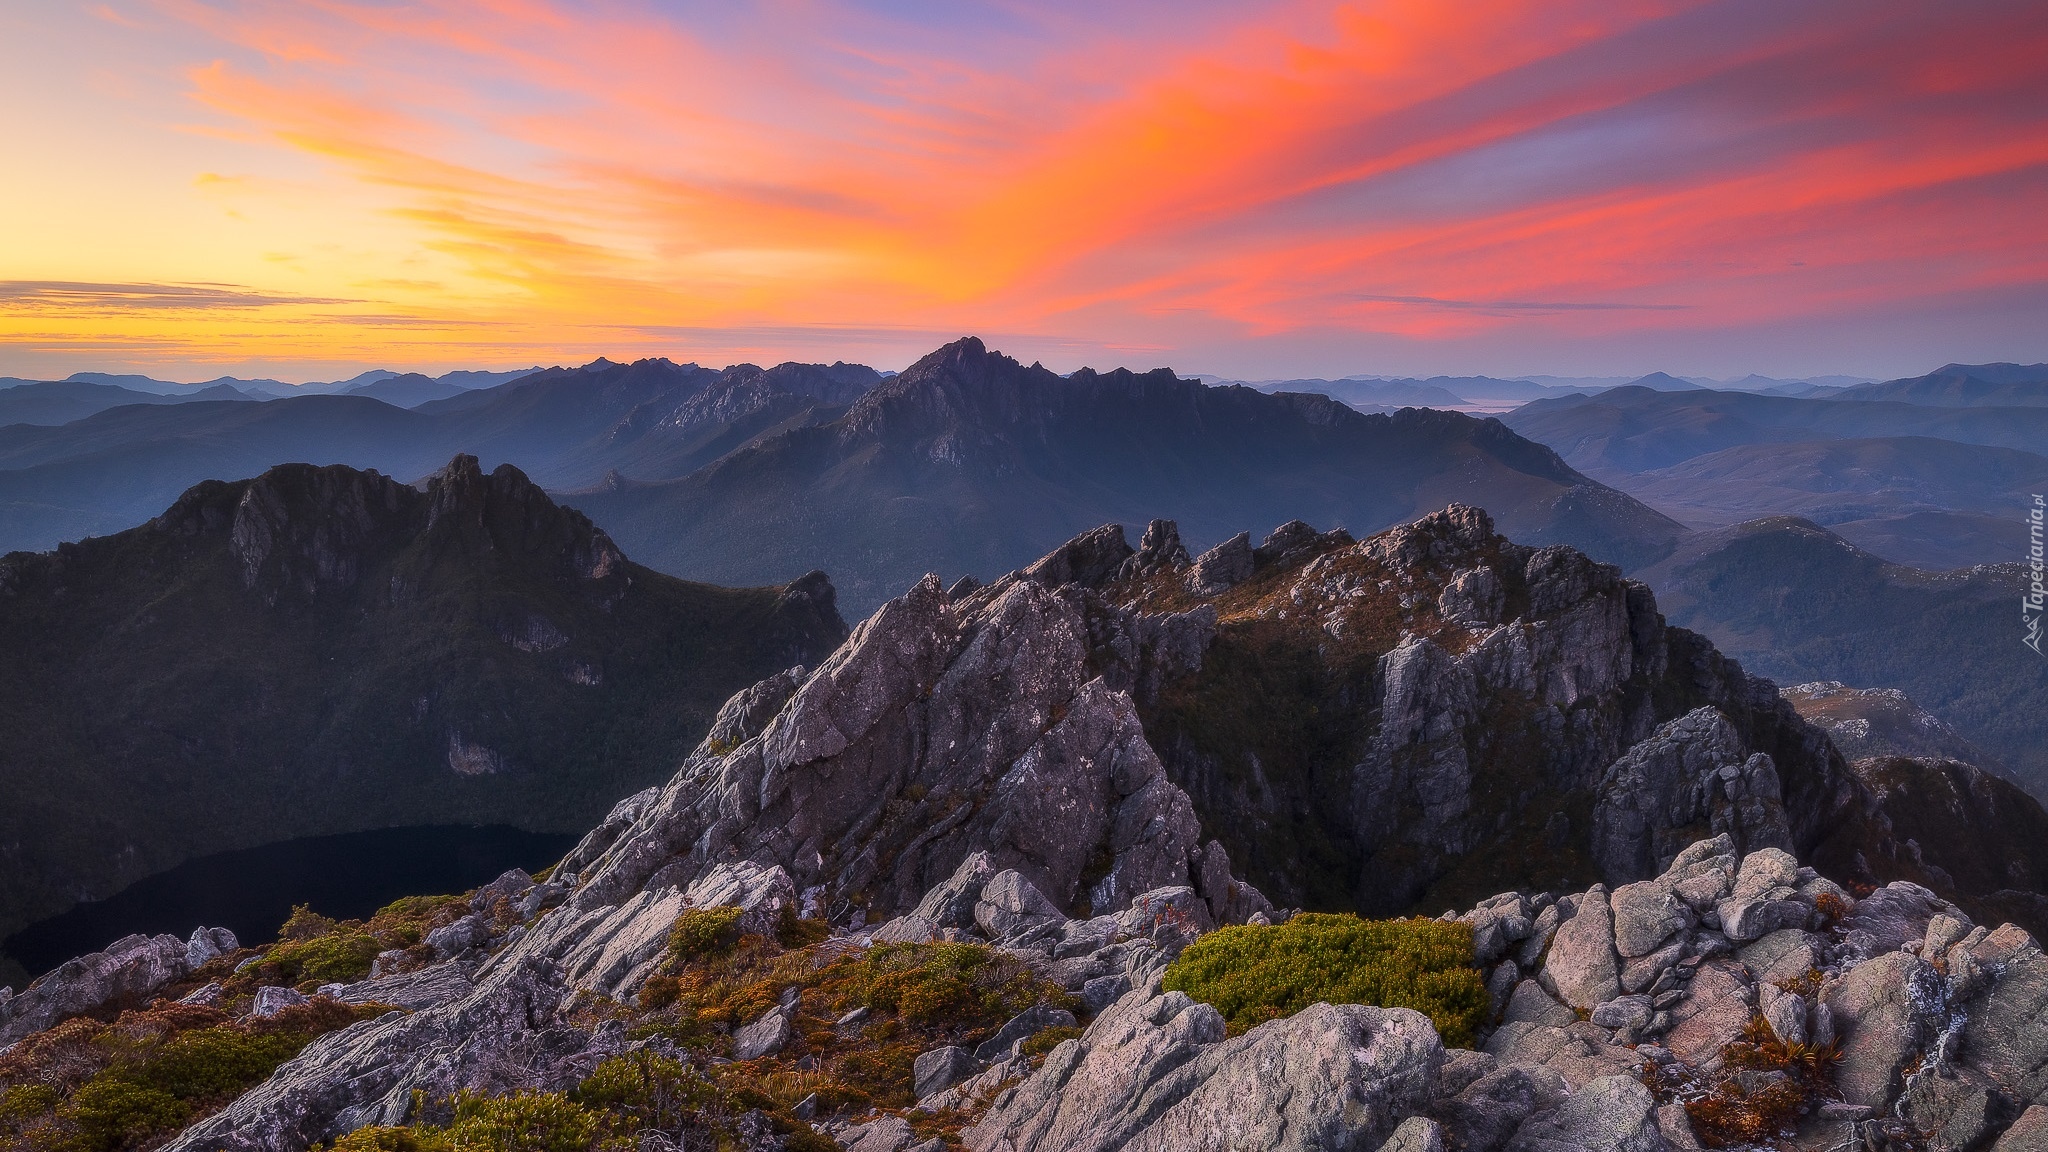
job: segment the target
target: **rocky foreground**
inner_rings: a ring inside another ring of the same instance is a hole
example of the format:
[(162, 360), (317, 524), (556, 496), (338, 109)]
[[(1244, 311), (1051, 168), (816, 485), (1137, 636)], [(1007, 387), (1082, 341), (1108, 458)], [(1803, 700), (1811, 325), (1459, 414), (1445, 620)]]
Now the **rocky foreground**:
[[(125, 1066), (78, 1053), (121, 1037), (210, 1035), (289, 1054), (254, 1082), (167, 1080), (145, 1061), (121, 1082), (166, 1094), (157, 1119), (96, 1146), (190, 1150), (437, 1149), (503, 1099), (585, 1135), (548, 1146), (898, 1151), (1063, 1152), (1070, 1149), (1625, 1150), (1707, 1147), (2015, 1149), (2048, 1147), (2048, 960), (2022, 926), (1976, 922), (1956, 901), (1983, 845), (1896, 844), (1886, 805), (1772, 689), (1662, 626), (1646, 593), (1565, 549), (1516, 549), (1465, 509), (1361, 542), (1290, 529), (1191, 559), (1161, 523), (1139, 549), (1099, 532), (986, 589), (928, 580), (883, 608), (814, 671), (794, 669), (736, 695), (671, 782), (625, 800), (541, 881), (515, 872), (467, 897), (395, 906), (365, 925), (310, 924), (260, 953), (213, 934), (119, 942), (0, 1002), (0, 1139), (28, 1149), (87, 1132), (79, 1099)], [(1536, 823), (1604, 880), (1459, 902), (1486, 1003), (1470, 1048), (1448, 1048), (1430, 1017), (1410, 1008), (1319, 1002), (1237, 1032), (1218, 1008), (1167, 988), (1174, 958), (1213, 932), (1278, 931), (1293, 918), (1244, 876), (1182, 781), (1139, 712), (1224, 658), (1232, 617), (1284, 626), (1283, 605), (1321, 634), (1375, 656), (1356, 707), (1365, 727), (1342, 818), (1371, 842), (1345, 886), (1367, 903), (1517, 866), (1501, 787), (1564, 800), (1577, 817)], [(1974, 883), (1973, 895), (2031, 909), (2011, 869)], [(1795, 855), (1831, 843), (1851, 865), (1824, 876)], [(631, 1097), (633, 1126), (600, 1131), (595, 1111)], [(1920, 869), (1952, 891), (1880, 876), (1887, 867)]]

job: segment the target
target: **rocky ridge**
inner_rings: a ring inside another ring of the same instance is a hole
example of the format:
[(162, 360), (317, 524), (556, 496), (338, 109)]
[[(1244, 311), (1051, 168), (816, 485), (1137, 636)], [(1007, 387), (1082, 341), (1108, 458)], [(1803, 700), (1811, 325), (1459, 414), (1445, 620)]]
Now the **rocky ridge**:
[[(416, 1099), (574, 1087), (606, 1059), (667, 1044), (578, 1006), (639, 1001), (673, 955), (670, 931), (694, 911), (733, 906), (756, 939), (797, 918), (831, 925), (812, 962), (928, 943), (980, 946), (1012, 958), (1069, 999), (1039, 1002), (972, 1044), (934, 1046), (915, 1060), (916, 1109), (861, 1116), (802, 1101), (788, 1115), (860, 1152), (947, 1147), (942, 1121), (974, 1152), (1126, 1148), (1666, 1149), (1740, 1133), (1830, 1148), (1852, 1133), (1868, 1147), (1984, 1148), (2002, 1130), (2042, 1126), (2048, 1052), (2034, 1036), (2048, 965), (2022, 927), (1979, 928), (1940, 892), (1875, 876), (1896, 859), (1852, 854), (1889, 828), (1885, 804), (1773, 690), (1658, 619), (1646, 592), (1566, 549), (1524, 549), (1494, 536), (1482, 512), (1457, 508), (1363, 542), (1297, 525), (1191, 556), (1163, 521), (1134, 550), (1115, 527), (1089, 533), (987, 588), (927, 579), (868, 619), (816, 670), (790, 669), (733, 696), (671, 782), (623, 800), (542, 883), (511, 873), (424, 939), (428, 967), (391, 953), (365, 983), (324, 989), (332, 998), (401, 1008), (319, 1038), (267, 1080), (167, 1144), (168, 1148), (298, 1150), (366, 1125), (412, 1123)], [(1552, 835), (1602, 883), (1491, 895), (1461, 914), (1495, 1004), (1483, 1050), (1447, 1051), (1425, 1017), (1405, 1009), (1327, 1003), (1230, 1037), (1216, 1009), (1160, 987), (1169, 959), (1217, 925), (1288, 919), (1238, 870), (1186, 750), (1155, 752), (1172, 695), (1231, 653), (1234, 629), (1326, 637), (1333, 667), (1368, 670), (1353, 711), (1364, 739), (1339, 816), (1382, 838), (1346, 894), (1409, 908), (1463, 859), (1516, 872), (1489, 776), (1523, 768), (1536, 748), (1540, 772), (1514, 804), (1563, 795), (1582, 817)], [(679, 1051), (705, 1073), (807, 1044), (803, 986), (794, 982), (708, 1051)], [(1033, 1037), (1086, 1023), (1079, 1035), (1033, 1051)], [(756, 1124), (758, 1148), (793, 1146)]]

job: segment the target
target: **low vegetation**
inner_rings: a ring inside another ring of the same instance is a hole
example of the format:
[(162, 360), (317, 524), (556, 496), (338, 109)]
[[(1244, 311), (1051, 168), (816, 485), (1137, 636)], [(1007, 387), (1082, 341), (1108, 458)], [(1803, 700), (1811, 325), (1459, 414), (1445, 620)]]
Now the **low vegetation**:
[[(570, 1011), (585, 1026), (618, 1019), (644, 1047), (606, 1062), (573, 1091), (417, 1101), (412, 1125), (361, 1130), (338, 1141), (334, 1152), (459, 1152), (484, 1148), (509, 1152), (619, 1152), (639, 1148), (638, 1134), (658, 1130), (678, 1149), (727, 1149), (772, 1132), (793, 1152), (833, 1152), (838, 1147), (795, 1116), (798, 1106), (816, 1117), (865, 1114), (872, 1108), (900, 1109), (914, 1103), (913, 1066), (917, 1054), (946, 1043), (974, 1047), (1016, 1014), (1039, 1004), (1079, 1007), (1063, 990), (1036, 977), (1018, 959), (982, 944), (886, 944), (860, 950), (832, 938), (822, 922), (785, 917), (772, 935), (745, 934), (736, 909), (686, 911), (671, 930), (666, 960), (632, 1006), (585, 995)], [(733, 1033), (776, 1009), (790, 1013), (790, 1038), (780, 1050), (752, 1060), (733, 1061)], [(959, 1116), (911, 1116), (919, 1139), (957, 1137)], [(1049, 1028), (1024, 1047), (1036, 1059), (1078, 1030)]]
[(1707, 1148), (1739, 1148), (1768, 1142), (1795, 1128), (1801, 1117), (1819, 1102), (1834, 1095), (1832, 1073), (1841, 1053), (1834, 1045), (1819, 1046), (1781, 1040), (1764, 1017), (1754, 1017), (1737, 1039), (1722, 1047), (1719, 1073), (1708, 1083), (1684, 1067), (1651, 1065), (1644, 1071), (1644, 1080), (1661, 1098), (1682, 1101), (1694, 1134)]
[(1474, 960), (1471, 927), (1461, 923), (1418, 919), (1367, 921), (1353, 915), (1308, 913), (1276, 926), (1228, 926), (1193, 942), (1167, 970), (1163, 986), (1217, 1007), (1233, 1036), (1266, 1021), (1291, 1015), (1319, 1001), (1410, 1008), (1427, 1015), (1449, 1046), (1470, 1046), (1490, 1003)]
[(147, 1009), (127, 1011), (109, 1023), (81, 1017), (30, 1037), (0, 1058), (0, 1150), (7, 1152), (128, 1152), (155, 1147), (184, 1127), (224, 1106), (324, 1033), (390, 1010), (385, 1005), (354, 1006), (321, 997), (264, 1019), (235, 1019), (215, 1008), (161, 1002)]

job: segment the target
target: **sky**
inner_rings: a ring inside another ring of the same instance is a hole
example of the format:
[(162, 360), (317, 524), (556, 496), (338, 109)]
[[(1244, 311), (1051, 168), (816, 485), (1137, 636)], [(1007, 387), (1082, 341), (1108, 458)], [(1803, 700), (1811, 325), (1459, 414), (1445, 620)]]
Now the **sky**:
[(55, 376), (78, 370), (328, 379), (375, 367), (435, 371), (662, 355), (711, 364), (848, 359), (894, 369), (962, 333), (1059, 370), (1119, 364), (1244, 377), (1470, 374), (1914, 375), (1948, 361), (2048, 361), (2048, 5), (2017, 1), (1392, 0), (1346, 4), (1203, 0), (1024, 3), (521, 0), (0, 0), (0, 375)]

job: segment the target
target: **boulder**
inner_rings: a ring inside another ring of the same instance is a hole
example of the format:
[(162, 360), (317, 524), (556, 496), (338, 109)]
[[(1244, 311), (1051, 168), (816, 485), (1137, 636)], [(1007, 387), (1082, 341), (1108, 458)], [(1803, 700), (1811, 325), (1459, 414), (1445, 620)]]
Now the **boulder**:
[(1743, 967), (1723, 957), (1701, 963), (1687, 989), (1685, 997), (1670, 1010), (1671, 1025), (1662, 1044), (1687, 1063), (1696, 1066), (1718, 1066), (1720, 1052), (1725, 1045), (1738, 1038), (1756, 1011), (1756, 992)]
[(1450, 1148), (1490, 1152), (1501, 1148), (1539, 1106), (1539, 1090), (1527, 1067), (1512, 1065), (1494, 1068), (1433, 1105), (1430, 1113), (1438, 1122)]
[(2038, 1152), (2042, 1149), (2048, 1149), (2048, 1106), (2037, 1104), (2028, 1107), (2020, 1116), (1992, 1146), (1990, 1152)]
[(428, 932), (425, 942), (432, 948), (436, 960), (444, 961), (468, 951), (487, 942), (491, 936), (491, 926), (486, 917), (473, 913)]
[(993, 876), (982, 888), (973, 910), (974, 922), (990, 940), (1001, 942), (1015, 941), (1050, 928), (1064, 925), (1066, 918), (1057, 905), (1019, 872), (1006, 870)]
[(344, 987), (335, 994), (335, 998), (350, 1004), (379, 1003), (415, 1011), (460, 1000), (474, 991), (474, 985), (458, 965), (441, 964), (427, 967), (414, 972), (367, 980)]
[(185, 962), (188, 969), (197, 969), (214, 958), (236, 952), (240, 946), (237, 936), (229, 929), (200, 927), (194, 930), (186, 944)]
[(1012, 1046), (1048, 1028), (1073, 1028), (1077, 1022), (1076, 1017), (1067, 1010), (1040, 1004), (1027, 1009), (1010, 1019), (992, 1037), (978, 1045), (973, 1054), (977, 1061), (990, 1061), (1008, 1054)]
[(1444, 1049), (1426, 1018), (1410, 1010), (1319, 1004), (1226, 1041), (1221, 1016), (1175, 992), (1149, 998), (1128, 996), (1098, 1018), (1081, 1039), (1055, 1048), (1039, 1071), (998, 1102), (961, 1137), (973, 1152), (1062, 1152), (1083, 1149), (1159, 1152), (1254, 1148), (1314, 1152), (1335, 1148), (1376, 1148), (1392, 1135), (1400, 1121), (1424, 1109), (1435, 1089)]
[(1739, 853), (1766, 847), (1786, 848), (1792, 845), (1777, 767), (1767, 754), (1749, 755), (1739, 731), (1721, 711), (1705, 705), (1663, 725), (1616, 760), (1602, 776), (1595, 793), (1591, 839), (1594, 860), (1602, 875), (1616, 883), (1648, 878), (1689, 843), (1702, 825), (1729, 838), (1731, 849)]
[(1186, 577), (1186, 587), (1191, 594), (1206, 597), (1220, 594), (1249, 578), (1254, 571), (1254, 557), (1248, 532), (1242, 532), (1206, 551), (1196, 558)]
[(916, 1059), (913, 1066), (914, 1092), (919, 1099), (925, 1099), (956, 1084), (979, 1071), (983, 1065), (965, 1048), (949, 1045), (922, 1053)]
[(774, 935), (784, 915), (794, 915), (797, 907), (796, 887), (788, 872), (779, 866), (763, 866), (751, 861), (737, 861), (718, 865), (689, 884), (683, 898), (690, 907), (702, 909), (736, 907), (743, 911), (736, 926), (741, 933), (769, 937)]
[(1659, 1129), (1656, 1099), (1643, 1084), (1629, 1076), (1606, 1076), (1585, 1086), (1555, 1110), (1528, 1119), (1508, 1145), (1509, 1152), (1666, 1152), (1669, 1146)]
[(291, 988), (274, 986), (267, 986), (257, 989), (250, 1015), (258, 1019), (272, 1017), (284, 1009), (310, 1003), (309, 998)]
[(1597, 885), (1576, 898), (1557, 931), (1538, 979), (1555, 997), (1570, 1007), (1590, 1011), (1593, 1007), (1620, 994), (1619, 959), (1615, 950), (1614, 925), (1605, 888)]
[(1441, 1127), (1435, 1120), (1422, 1116), (1413, 1116), (1401, 1122), (1384, 1144), (1380, 1148), (1379, 1152), (1445, 1152), (1445, 1144)]
[(106, 949), (73, 959), (32, 982), (26, 989), (0, 1004), (0, 1049), (71, 1017), (111, 1006), (141, 1006), (157, 990), (190, 971), (188, 943), (170, 935), (149, 936), (129, 935), (109, 945)]
[(1958, 1046), (1958, 1060), (2010, 1088), (2022, 1103), (2048, 1104), (2048, 1004), (2048, 960), (2023, 932), (2009, 925), (1987, 935), (1967, 954), (1960, 944), (1951, 949), (1950, 971), (1953, 978), (1963, 954), (1973, 957), (1971, 962), (1998, 973), (1994, 983), (1969, 1004), (1969, 1015)]
[(791, 1014), (787, 1009), (778, 1007), (769, 1011), (757, 1020), (735, 1032), (733, 1036), (733, 1056), (735, 1060), (746, 1061), (772, 1055), (782, 1050), (792, 1037)]
[(1845, 1102), (1866, 1105), (1881, 1113), (1888, 1109), (1903, 1087), (1904, 1070), (1917, 1061), (1938, 1032), (1944, 995), (1940, 975), (1925, 961), (1907, 953), (1890, 953), (1854, 967), (1823, 994), (1839, 1035), (1843, 1055), (1835, 1071), (1835, 1082)]
[(1615, 889), (1610, 899), (1614, 928), (1614, 948), (1623, 959), (1641, 957), (1654, 952), (1674, 935), (1692, 926), (1695, 917), (1690, 908), (1661, 883), (1650, 880), (1623, 885)]

